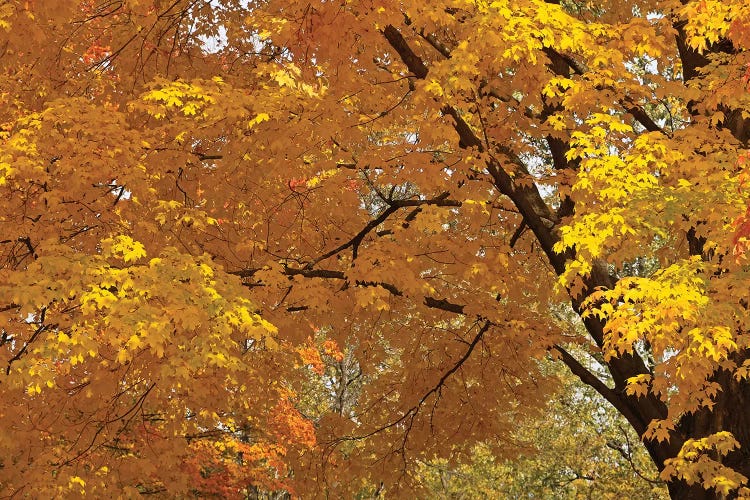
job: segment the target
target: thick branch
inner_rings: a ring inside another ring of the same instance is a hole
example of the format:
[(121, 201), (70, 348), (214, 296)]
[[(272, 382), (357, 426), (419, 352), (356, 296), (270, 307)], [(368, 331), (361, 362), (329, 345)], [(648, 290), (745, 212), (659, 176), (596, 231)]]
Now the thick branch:
[[(346, 281), (348, 279), (344, 271), (324, 269), (314, 269), (285, 267), (282, 272), (288, 276), (302, 276), (308, 278), (312, 278), (333, 279)], [(423, 302), (427, 307), (457, 314), (464, 314), (464, 305), (451, 302), (445, 299), (439, 299), (429, 296), (425, 296)], [(355, 280), (354, 285), (358, 287), (380, 287), (386, 290), (393, 296), (403, 296), (403, 291), (391, 283), (377, 281)], [(244, 278), (250, 278), (263, 268), (252, 268), (229, 273)], [(295, 311), (306, 310), (308, 306), (293, 306), (289, 311)], [(347, 287), (348, 283), (343, 286)]]
[[(571, 57), (561, 53), (551, 47), (546, 47), (544, 51), (551, 61), (550, 68), (557, 74), (563, 76), (568, 77), (567, 67), (574, 72), (573, 73), (580, 76), (584, 76), (586, 72), (586, 68)], [(630, 113), (645, 129), (651, 132), (664, 132), (662, 128), (651, 118), (641, 106), (634, 102), (629, 97), (618, 99), (618, 102), (626, 112)]]
[[(517, 174), (525, 172), (524, 164), (517, 165), (512, 177), (490, 151), (490, 159), (486, 166), (498, 190), (511, 199), (528, 226), (532, 230), (556, 273), (561, 275), (565, 270), (565, 263), (573, 254), (559, 254), (552, 250), (559, 237), (552, 229), (556, 223), (532, 179)], [(640, 399), (623, 396), (617, 407), (627, 409), (623, 412), (635, 429), (645, 430), (645, 425), (653, 419), (662, 419), (667, 417), (666, 405), (652, 394)], [(425, 64), (411, 49), (399, 31), (392, 26), (388, 26), (383, 33), (390, 44), (398, 53), (411, 72), (418, 78), (426, 78), (428, 70)], [(628, 355), (610, 360), (608, 366), (618, 391), (623, 390), (629, 377), (649, 372), (642, 358)], [(478, 138), (456, 110), (446, 105), (443, 110), (454, 118), (460, 146), (484, 151), (482, 141)], [(597, 263), (586, 281), (588, 290), (603, 286), (611, 287), (612, 279), (603, 263)], [(603, 345), (604, 337), (603, 323), (588, 317), (583, 321), (589, 333), (599, 346)], [(665, 459), (673, 455), (671, 449), (654, 447), (650, 450), (658, 467), (662, 467)], [(507, 146), (498, 146), (498, 152), (506, 156), (514, 165), (516, 157)], [(572, 298), (572, 305), (579, 315), (583, 313), (582, 298)], [(673, 443), (678, 446), (680, 439), (674, 439)]]
[[(525, 165), (509, 147), (499, 145), (496, 151), (505, 156), (517, 169), (513, 172), (515, 179), (503, 168), (498, 159), (491, 155), (487, 167), (498, 189), (512, 200), (539, 241), (550, 262), (558, 273), (562, 273), (564, 269), (565, 256), (553, 252), (553, 246), (557, 239), (550, 230), (555, 223), (555, 217), (544, 202)], [(423, 79), (427, 76), (428, 70), (421, 58), (415, 54), (402, 35), (394, 26), (388, 25), (382, 32), (389, 43), (397, 52), (408, 69), (418, 78)], [(453, 107), (445, 106), (442, 111), (454, 118), (455, 123), (454, 127), (459, 137), (459, 144), (466, 148), (474, 148), (485, 152), (482, 142)]]
[(626, 100), (619, 101), (622, 103), (626, 111), (632, 115), (648, 132), (664, 132), (662, 128), (651, 119), (651, 118), (642, 107)]
[(389, 43), (396, 51), (409, 70), (413, 73), (416, 78), (423, 79), (427, 76), (428, 70), (421, 58), (415, 54), (399, 31), (392, 25), (387, 25), (383, 31), (385, 37)]
[(649, 422), (644, 422), (640, 416), (634, 414), (632, 410), (621, 398), (614, 390), (610, 388), (595, 375), (587, 369), (573, 356), (569, 352), (559, 345), (556, 345), (552, 348), (559, 353), (561, 361), (568, 367), (570, 371), (580, 379), (585, 384), (592, 388), (603, 397), (624, 416), (633, 425), (635, 422), (634, 428), (639, 435), (642, 435)]
[[(676, 34), (676, 42), (682, 66), (683, 78), (685, 82), (700, 76), (700, 68), (709, 63), (709, 54), (714, 53), (735, 54), (737, 50), (729, 39), (722, 38), (710, 45), (704, 53), (700, 53), (689, 45), (686, 30), (687, 21), (678, 21), (673, 24)], [(746, 147), (750, 138), (750, 119), (744, 117), (741, 109), (734, 109), (721, 105), (718, 109), (723, 112), (726, 118), (723, 124), (716, 127), (728, 129), (734, 137)], [(695, 101), (688, 102), (688, 108), (692, 114), (697, 113)]]
[(441, 309), (450, 312), (463, 315), (465, 306), (460, 304), (453, 303), (445, 299), (437, 299), (433, 297), (425, 297), (424, 304), (428, 307), (432, 308)]

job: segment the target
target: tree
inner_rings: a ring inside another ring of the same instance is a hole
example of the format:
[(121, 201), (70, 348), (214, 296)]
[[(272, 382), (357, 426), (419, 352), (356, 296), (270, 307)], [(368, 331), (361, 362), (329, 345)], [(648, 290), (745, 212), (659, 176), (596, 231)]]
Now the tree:
[(517, 450), (518, 456), (499, 461), (491, 452), (491, 447), (483, 443), (476, 446), (468, 457), (453, 461), (453, 465), (446, 459), (425, 462), (419, 470), (416, 481), (425, 491), (421, 498), (471, 499), (482, 498), (548, 498), (552, 499), (619, 498), (658, 499), (668, 498), (666, 485), (658, 479), (658, 474), (645, 449), (627, 423), (611, 406), (602, 403), (601, 399), (592, 389), (578, 385), (574, 376), (561, 373), (564, 382), (561, 390), (552, 400), (539, 418), (520, 423), (510, 438), (504, 436), (503, 448)]
[[(418, 464), (512, 432), (519, 420), (538, 414), (556, 382), (536, 361), (551, 355), (616, 409), (642, 440), (674, 499), (749, 495), (750, 437), (748, 373), (748, 205), (744, 168), (750, 126), (748, 83), (750, 8), (738, 0), (490, 1), (129, 0), (53, 2), (6, 0), (0, 3), (2, 40), (0, 182), (2, 352), (6, 373), (0, 405), (4, 447), (0, 483), (7, 492), (125, 491), (239, 495), (260, 489), (296, 491), (398, 491)], [(306, 398), (314, 377), (333, 377), (315, 389), (340, 391), (314, 411)], [(574, 352), (585, 353), (607, 370), (594, 370)], [(335, 377), (324, 366), (328, 357), (339, 365)]]

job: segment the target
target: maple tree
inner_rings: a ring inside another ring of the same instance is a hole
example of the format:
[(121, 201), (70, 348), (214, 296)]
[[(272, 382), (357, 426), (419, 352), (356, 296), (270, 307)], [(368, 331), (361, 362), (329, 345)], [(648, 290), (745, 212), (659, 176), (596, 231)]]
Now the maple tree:
[[(428, 459), (463, 457), (475, 443), (510, 434), (519, 420), (538, 414), (556, 383), (539, 362), (550, 355), (614, 407), (640, 437), (673, 498), (749, 497), (750, 452), (748, 327), (748, 244), (747, 142), (750, 137), (750, 7), (740, 0), (436, 1), (161, 0), (1, 0), (0, 5), (0, 201), (2, 392), (2, 490), (40, 495), (151, 493), (239, 496), (257, 488), (299, 494), (356, 492), (372, 487), (381, 494), (411, 487), (414, 468)], [(584, 355), (607, 370), (592, 370)]]

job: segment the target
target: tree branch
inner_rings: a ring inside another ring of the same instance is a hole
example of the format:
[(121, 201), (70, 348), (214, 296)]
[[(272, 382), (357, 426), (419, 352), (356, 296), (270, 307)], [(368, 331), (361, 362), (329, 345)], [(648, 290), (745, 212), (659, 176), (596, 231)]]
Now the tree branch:
[(644, 432), (649, 422), (644, 422), (640, 417), (634, 414), (629, 406), (625, 404), (618, 394), (587, 369), (573, 356), (561, 346), (556, 344), (552, 349), (560, 354), (560, 359), (569, 369), (574, 374), (585, 384), (592, 388), (603, 397), (624, 416), (630, 421), (641, 422), (640, 428), (635, 428), (636, 432), (640, 435)]
[(356, 260), (359, 246), (367, 234), (374, 229), (387, 220), (389, 216), (396, 212), (401, 208), (410, 207), (419, 207), (424, 205), (443, 206), (449, 206), (456, 207), (461, 206), (461, 202), (454, 200), (448, 200), (450, 192), (444, 192), (433, 198), (421, 200), (394, 200), (381, 196), (382, 200), (389, 205), (379, 216), (372, 220), (350, 240), (314, 259), (307, 263), (306, 268), (310, 269), (318, 263), (331, 257), (350, 247), (352, 248), (353, 256), (353, 260)]
[[(449, 370), (444, 373), (434, 387), (433, 387), (422, 396), (418, 402), (408, 409), (398, 418), (373, 430), (363, 434), (350, 436), (339, 438), (335, 441), (334, 445), (344, 441), (351, 441), (365, 439), (393, 427), (398, 425), (408, 419), (413, 422), (421, 408), (430, 396), (434, 394), (439, 394), (448, 379), (461, 368), (464, 363), (468, 360), (476, 346), (482, 339), (484, 335), (493, 324), (489, 321), (485, 321), (471, 341), (464, 353)], [(408, 436), (408, 430), (411, 426), (406, 429), (405, 441)]]
[[(512, 176), (503, 168), (500, 162), (491, 152), (487, 167), (496, 187), (513, 201), (529, 227), (534, 232), (550, 262), (558, 274), (564, 272), (566, 256), (553, 252), (553, 247), (557, 239), (550, 230), (556, 223), (556, 218), (542, 198), (525, 165), (515, 153), (507, 146), (497, 145), (497, 152), (508, 158), (516, 168)], [(419, 79), (427, 78), (428, 70), (422, 59), (415, 54), (402, 35), (394, 26), (389, 25), (382, 31), (385, 38), (398, 54), (409, 70)], [(452, 106), (444, 106), (442, 111), (454, 119), (454, 127), (459, 137), (459, 145), (464, 148), (475, 148), (480, 152), (485, 151), (483, 144), (459, 113)]]
[[(522, 174), (528, 171), (507, 146), (497, 145), (498, 152), (506, 156), (517, 169), (512, 175), (506, 171), (496, 157), (490, 152), (487, 168), (498, 190), (510, 198), (539, 243), (550, 264), (559, 276), (565, 271), (566, 261), (574, 255), (572, 250), (560, 255), (553, 250), (560, 236), (552, 230), (557, 222), (539, 193), (533, 178)], [(652, 419), (664, 419), (667, 414), (666, 405), (653, 394), (640, 399), (624, 395), (611, 399), (617, 402), (616, 407), (641, 434)], [(390, 24), (383, 31), (384, 36), (416, 78), (425, 79), (428, 73), (426, 65), (412, 50), (400, 32)], [(607, 365), (618, 390), (623, 390), (629, 377), (649, 372), (644, 361), (638, 355), (625, 355), (610, 360)], [(481, 142), (458, 112), (448, 105), (442, 109), (455, 119), (454, 127), (459, 137), (459, 146), (484, 151)], [(598, 286), (611, 287), (612, 279), (603, 263), (597, 262), (586, 280), (587, 289), (593, 290)], [(676, 433), (668, 446), (648, 448), (658, 466), (662, 467), (665, 459), (674, 455), (682, 440)], [(590, 317), (583, 320), (587, 330), (599, 346), (604, 342), (604, 324), (595, 318)], [(571, 297), (573, 308), (580, 316), (583, 312), (582, 297)]]

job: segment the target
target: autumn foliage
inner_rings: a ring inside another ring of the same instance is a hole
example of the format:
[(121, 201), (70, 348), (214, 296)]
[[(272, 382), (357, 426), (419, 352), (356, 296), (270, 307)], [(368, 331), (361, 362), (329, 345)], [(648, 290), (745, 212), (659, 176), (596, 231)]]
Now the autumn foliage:
[(411, 495), (425, 486), (423, 464), (468, 461), (475, 449), (499, 457), (519, 451), (505, 445), (524, 419), (538, 417), (559, 379), (544, 364), (553, 359), (617, 410), (640, 438), (673, 498), (750, 497), (750, 196), (747, 147), (750, 136), (750, 7), (742, 0), (473, 0), (395, 1), (0, 0), (0, 368), (0, 492), (38, 497), (138, 495), (238, 497), (284, 491), (300, 496)]

